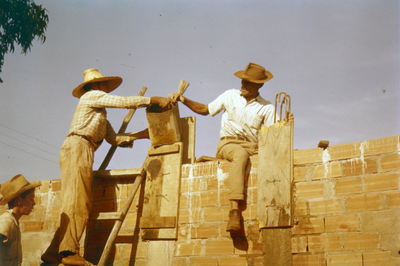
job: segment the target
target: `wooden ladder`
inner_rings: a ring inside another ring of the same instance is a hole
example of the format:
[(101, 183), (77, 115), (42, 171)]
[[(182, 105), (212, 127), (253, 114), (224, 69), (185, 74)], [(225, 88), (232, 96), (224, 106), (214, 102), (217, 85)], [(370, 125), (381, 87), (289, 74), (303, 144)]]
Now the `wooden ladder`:
[[(140, 168), (119, 169), (105, 170), (107, 167), (112, 157), (116, 150), (117, 146), (111, 146), (107, 154), (98, 171), (93, 171), (93, 176), (103, 178), (136, 178), (130, 191), (127, 199), (120, 212), (113, 212), (97, 213), (91, 214), (90, 218), (98, 220), (116, 220), (112, 230), (109, 236), (99, 261), (98, 266), (105, 266), (115, 241), (135, 196), (136, 193), (141, 184), (146, 173), (144, 167)], [(124, 133), (130, 121), (136, 110), (136, 108), (130, 109), (123, 122), (118, 132), (118, 134)], [(144, 85), (138, 95), (139, 96), (143, 96), (147, 89)]]

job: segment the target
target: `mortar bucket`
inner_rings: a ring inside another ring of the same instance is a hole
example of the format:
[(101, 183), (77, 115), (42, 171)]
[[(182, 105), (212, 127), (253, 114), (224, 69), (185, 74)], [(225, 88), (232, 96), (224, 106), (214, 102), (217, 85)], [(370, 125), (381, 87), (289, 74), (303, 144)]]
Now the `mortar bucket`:
[(180, 131), (180, 124), (179, 126), (180, 118), (178, 105), (177, 103), (173, 105), (172, 109), (166, 110), (162, 110), (162, 108), (157, 105), (153, 105), (146, 108), (146, 113), (148, 124), (149, 134), (152, 145), (172, 144), (181, 140)]

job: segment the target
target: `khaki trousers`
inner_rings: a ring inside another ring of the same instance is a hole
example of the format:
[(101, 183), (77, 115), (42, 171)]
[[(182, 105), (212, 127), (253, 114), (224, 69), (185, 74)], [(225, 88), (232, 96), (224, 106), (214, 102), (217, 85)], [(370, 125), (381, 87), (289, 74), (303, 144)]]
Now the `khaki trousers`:
[(258, 144), (250, 142), (238, 140), (222, 140), (218, 143), (216, 157), (230, 161), (229, 180), (229, 200), (244, 200), (244, 189), (246, 170), (247, 165), (249, 161), (249, 157), (253, 155), (258, 153)]
[(60, 152), (61, 184), (61, 191), (62, 209), (60, 225), (46, 253), (51, 253), (55, 254), (67, 251), (75, 253), (79, 253), (79, 242), (83, 234), (88, 220), (91, 204), (90, 198), (91, 196), (91, 186), (93, 175), (92, 171), (94, 156), (94, 146), (87, 140), (79, 136), (73, 135), (66, 138)]

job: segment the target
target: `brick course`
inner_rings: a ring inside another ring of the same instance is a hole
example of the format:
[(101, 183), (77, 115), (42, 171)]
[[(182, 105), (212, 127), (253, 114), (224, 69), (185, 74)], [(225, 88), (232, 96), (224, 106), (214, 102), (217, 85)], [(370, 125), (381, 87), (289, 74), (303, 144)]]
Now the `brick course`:
[[(400, 260), (395, 250), (400, 250), (399, 243), (389, 242), (400, 237), (400, 229), (394, 225), (390, 225), (379, 219), (383, 212), (399, 211), (400, 207), (400, 163), (399, 136), (331, 146), (326, 149), (317, 148), (294, 151), (294, 217), (295, 223), (291, 231), (292, 262), (294, 266), (314, 265), (319, 266), (350, 265), (396, 265)], [(246, 191), (246, 202), (241, 203), (240, 207), (244, 221), (244, 230), (234, 237), (225, 230), (229, 214), (228, 183), (229, 162), (221, 160), (182, 166), (181, 191), (178, 226), (178, 239), (173, 242), (173, 265), (242, 265), (255, 266), (264, 264), (262, 235), (259, 230), (257, 218), (258, 178), (257, 172), (258, 156), (253, 156), (251, 160), (252, 168), (248, 176)], [(60, 179), (42, 181), (42, 185), (36, 190), (37, 205), (31, 214), (20, 220), (23, 240), (27, 242), (39, 236), (43, 243), (34, 249), (30, 246), (24, 249), (24, 266), (37, 266), (40, 254), (46, 249), (55, 231), (59, 225), (61, 186)], [(142, 189), (140, 188), (127, 215), (109, 261), (109, 265), (145, 265), (151, 253), (149, 249), (150, 241), (142, 241), (138, 227), (144, 202)], [(92, 212), (111, 212), (119, 210), (123, 205), (132, 185), (132, 181), (117, 182), (108, 180), (98, 181), (93, 188), (92, 203)], [(103, 249), (115, 221), (97, 221), (92, 219), (88, 221), (86, 247), (82, 247), (85, 257), (96, 263)], [(0, 206), (0, 215), (7, 207)]]

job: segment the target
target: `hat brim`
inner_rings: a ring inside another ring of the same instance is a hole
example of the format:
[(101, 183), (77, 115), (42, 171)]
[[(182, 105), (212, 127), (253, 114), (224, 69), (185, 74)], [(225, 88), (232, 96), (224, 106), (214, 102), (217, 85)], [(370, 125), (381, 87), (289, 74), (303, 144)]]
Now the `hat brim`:
[(109, 90), (105, 92), (109, 93), (119, 87), (122, 82), (122, 78), (117, 76), (112, 76), (110, 77), (106, 77), (96, 78), (82, 83), (73, 90), (72, 95), (75, 97), (79, 98), (86, 92), (83, 88), (85, 85), (90, 83), (97, 82), (102, 82), (107, 81), (108, 83), (107, 87), (108, 87)]
[(234, 75), (244, 80), (254, 83), (261, 84), (266, 82), (273, 78), (273, 76), (269, 71), (265, 70), (265, 74), (267, 78), (266, 79), (258, 80), (248, 76), (245, 74), (244, 73), (245, 71), (243, 70), (242, 70), (235, 72)]
[(0, 204), (0, 205), (4, 205), (6, 204), (13, 199), (19, 195), (30, 189), (35, 188), (41, 185), (41, 182), (39, 181), (33, 181), (31, 182), (30, 182), (24, 186), (19, 190), (16, 192), (1, 199)]

